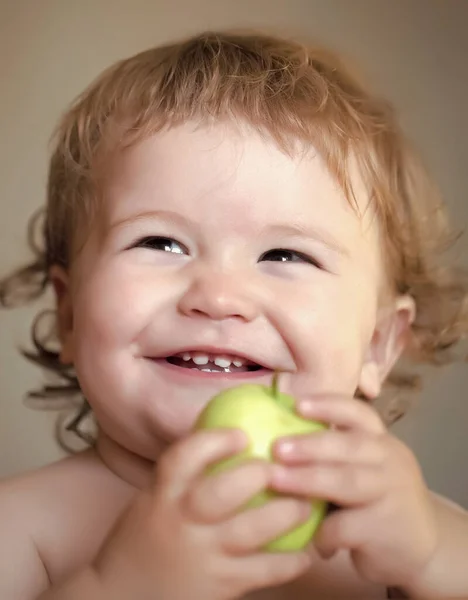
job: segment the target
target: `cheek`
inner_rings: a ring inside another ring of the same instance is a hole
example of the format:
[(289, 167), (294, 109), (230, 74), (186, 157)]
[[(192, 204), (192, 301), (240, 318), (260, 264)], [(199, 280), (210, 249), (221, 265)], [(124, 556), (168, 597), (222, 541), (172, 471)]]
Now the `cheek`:
[(322, 285), (317, 284), (313, 289), (304, 289), (302, 294), (295, 294), (287, 304), (289, 325), (284, 329), (289, 332), (289, 345), (296, 350), (299, 361), (303, 370), (308, 372), (320, 379), (322, 385), (328, 388), (338, 383), (349, 391), (355, 384), (371, 338), (376, 311), (375, 293), (366, 286), (356, 286), (352, 281), (344, 279), (324, 281)]
[(109, 350), (115, 345), (132, 342), (148, 321), (152, 312), (155, 299), (150, 287), (145, 279), (136, 277), (125, 269), (114, 268), (99, 272), (88, 278), (78, 291), (74, 303), (75, 325), (74, 329), (77, 343), (87, 343), (92, 347), (103, 347)]
[(103, 387), (112, 395), (119, 394), (125, 396), (133, 392), (138, 385), (138, 372), (135, 356), (135, 340), (151, 320), (154, 301), (148, 293), (148, 286), (143, 280), (130, 277), (124, 271), (117, 269), (97, 270), (86, 279), (77, 291), (74, 300), (74, 355), (75, 367), (82, 386), (90, 401), (102, 395), (100, 391)]

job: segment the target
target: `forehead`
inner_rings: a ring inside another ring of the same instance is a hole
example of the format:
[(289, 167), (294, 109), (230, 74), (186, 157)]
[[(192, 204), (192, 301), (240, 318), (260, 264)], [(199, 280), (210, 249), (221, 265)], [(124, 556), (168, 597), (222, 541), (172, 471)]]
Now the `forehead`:
[(124, 151), (115, 154), (108, 165), (103, 182), (105, 222), (109, 225), (160, 210), (170, 210), (202, 226), (213, 234), (253, 236), (269, 225), (293, 225), (299, 229), (311, 225), (331, 234), (352, 251), (356, 250), (369, 254), (369, 245), (372, 245), (372, 257), (379, 253), (378, 228), (369, 205), (368, 194), (353, 162), (349, 160), (349, 177), (356, 199), (356, 206), (352, 206), (321, 156), (313, 146), (297, 143), (292, 153), (286, 153), (270, 138), (244, 125), (235, 126), (231, 123), (198, 124), (189, 122), (156, 134)]

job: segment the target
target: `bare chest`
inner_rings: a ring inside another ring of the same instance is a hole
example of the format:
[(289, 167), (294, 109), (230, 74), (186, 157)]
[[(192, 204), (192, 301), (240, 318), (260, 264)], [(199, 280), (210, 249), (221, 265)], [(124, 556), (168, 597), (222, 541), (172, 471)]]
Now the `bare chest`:
[[(250, 594), (242, 600), (354, 600), (383, 600), (387, 598), (385, 588), (370, 583), (360, 578), (354, 569), (347, 553), (343, 553), (332, 560), (324, 561), (317, 556), (310, 571), (300, 578), (286, 585), (275, 588), (263, 590)], [(108, 534), (111, 527), (122, 511), (116, 509), (116, 504), (109, 504), (106, 520), (102, 521), (103, 510), (99, 510), (99, 515), (88, 515), (80, 518), (81, 524), (79, 528), (75, 525), (71, 531), (69, 523), (63, 523), (64, 538), (60, 548), (56, 546), (54, 556), (50, 556), (51, 573), (56, 584), (68, 576), (75, 570), (88, 563), (93, 559)]]
[[(104, 471), (101, 464), (91, 455), (54, 467), (36, 489), (36, 494), (40, 494), (40, 489), (44, 490), (44, 498), (35, 497), (35, 506), (42, 505), (41, 515), (36, 515), (36, 522), (42, 524), (38, 533), (42, 546), (42, 554), (54, 587), (76, 571), (92, 561), (107, 537), (111, 528), (134, 495), (114, 477)], [(365, 581), (354, 570), (348, 554), (344, 552), (325, 562), (315, 553), (310, 571), (299, 579), (287, 585), (250, 594), (245, 600), (310, 600), (314, 598), (322, 600), (383, 600), (387, 597), (385, 589)]]
[(372, 584), (361, 579), (355, 572), (350, 565), (349, 557), (344, 554), (332, 562), (327, 560), (327, 564), (318, 564), (312, 567), (311, 571), (299, 579), (288, 584), (274, 589), (263, 590), (249, 595), (242, 600), (362, 600), (384, 600), (388, 597), (386, 590), (383, 586)]

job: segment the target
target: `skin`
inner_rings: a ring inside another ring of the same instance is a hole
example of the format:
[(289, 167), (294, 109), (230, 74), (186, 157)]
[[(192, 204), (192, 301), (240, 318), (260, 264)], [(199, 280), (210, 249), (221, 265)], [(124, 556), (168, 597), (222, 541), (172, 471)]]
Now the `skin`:
[[(311, 392), (353, 394), (358, 386), (371, 398), (379, 392), (382, 378), (402, 348), (402, 334), (412, 315), (408, 299), (395, 301), (379, 311), (379, 298), (383, 282), (378, 234), (369, 210), (364, 219), (356, 216), (317, 154), (290, 159), (270, 142), (263, 142), (257, 134), (238, 132), (221, 125), (201, 129), (189, 124), (151, 139), (114, 160), (104, 182), (104, 208), (99, 227), (95, 227), (73, 267), (71, 278), (55, 269), (53, 277), (62, 281), (64, 320), (73, 325), (63, 332), (63, 361), (74, 363), (85, 393), (107, 435), (128, 449), (153, 461), (160, 438), (170, 442), (188, 433), (203, 404), (216, 392), (233, 384), (233, 377), (199, 377), (189, 372), (177, 373), (147, 358), (167, 356), (185, 348), (212, 347), (247, 356), (268, 368), (283, 371), (282, 384), (286, 392), (305, 375), (313, 385)], [(140, 238), (153, 234), (177, 239), (170, 252), (135, 246)], [(273, 262), (271, 250), (285, 247), (301, 252), (324, 265), (322, 269), (291, 254), (294, 261)], [(252, 381), (266, 382), (271, 379), (268, 369)], [(363, 194), (361, 210), (366, 209), (367, 199)], [(335, 365), (340, 365), (340, 377), (337, 381)], [(288, 231), (292, 226), (305, 232)], [(390, 331), (395, 322), (400, 330)]]
[[(382, 597), (384, 585), (416, 586), (436, 552), (439, 531), (434, 505), (412, 452), (387, 432), (372, 407), (352, 398), (358, 387), (368, 398), (376, 397), (386, 376), (403, 349), (415, 309), (410, 298), (385, 297), (380, 235), (359, 176), (352, 172), (361, 215), (352, 209), (313, 148), (290, 157), (253, 131), (220, 124), (205, 126), (185, 125), (157, 135), (112, 158), (103, 181), (103, 211), (68, 273), (55, 266), (51, 273), (57, 294), (63, 363), (73, 363), (100, 427), (96, 449), (68, 464), (76, 470), (84, 459), (110, 481), (92, 488), (101, 503), (101, 510), (75, 508), (81, 528), (93, 518), (98, 533), (75, 537), (80, 559), (67, 558), (70, 547), (52, 557), (52, 543), (39, 532), (33, 537), (55, 590), (43, 598), (72, 599), (86, 592), (88, 598), (200, 598), (214, 600), (247, 597), (277, 599), (310, 597), (311, 592), (327, 597)], [(275, 449), (278, 465), (254, 462), (210, 478), (203, 474), (208, 464), (239, 451), (246, 441), (240, 432), (191, 432), (194, 421), (211, 397), (225, 387), (244, 382), (269, 383), (272, 369), (282, 371), (281, 389), (298, 397), (298, 409), (306, 418), (323, 419), (335, 426), (327, 432), (279, 442)], [(311, 552), (276, 555), (258, 551), (264, 543), (307, 517), (308, 497), (326, 497), (344, 508), (328, 517)], [(208, 349), (246, 357), (266, 368), (255, 373), (221, 376), (171, 367), (162, 359), (183, 350)], [(295, 495), (260, 508), (238, 513), (245, 500), (267, 486)], [(93, 492), (84, 466), (80, 503)], [(47, 587), (43, 574), (35, 594)], [(176, 240), (162, 243), (155, 236)], [(63, 468), (56, 480), (65, 481)]]

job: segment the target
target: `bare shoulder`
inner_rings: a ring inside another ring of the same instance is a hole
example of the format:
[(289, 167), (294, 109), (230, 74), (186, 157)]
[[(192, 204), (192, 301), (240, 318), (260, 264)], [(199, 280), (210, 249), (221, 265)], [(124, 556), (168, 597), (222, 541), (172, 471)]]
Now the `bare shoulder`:
[(40, 469), (0, 482), (0, 597), (25, 600), (36, 597), (51, 585), (59, 582), (73, 571), (91, 560), (115, 521), (131, 497), (133, 491), (106, 468), (93, 451), (88, 451)]
[(431, 492), (432, 497), (435, 502), (446, 507), (454, 511), (458, 514), (465, 514), (468, 518), (468, 511), (464, 507), (443, 495), (433, 492)]

